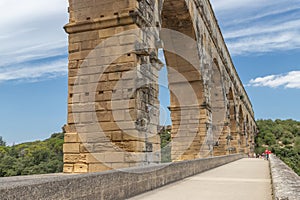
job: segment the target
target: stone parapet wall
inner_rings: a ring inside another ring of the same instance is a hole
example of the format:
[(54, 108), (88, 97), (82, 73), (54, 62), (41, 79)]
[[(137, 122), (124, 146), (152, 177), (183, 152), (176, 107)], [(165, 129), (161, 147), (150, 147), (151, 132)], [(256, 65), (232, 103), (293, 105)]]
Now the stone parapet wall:
[(282, 161), (274, 155), (270, 155), (270, 164), (271, 172), (273, 187), (273, 191), (274, 199), (277, 200), (299, 200), (300, 194), (300, 177), (290, 168)]
[(129, 168), (118, 171), (111, 171), (77, 175), (57, 174), (26, 176), (21, 177), (1, 178), (0, 181), (0, 200), (21, 199), (48, 199), (46, 200), (55, 199), (55, 200), (62, 199), (96, 199), (115, 200), (128, 198), (168, 184), (205, 171), (240, 159), (244, 157), (243, 153), (234, 155), (226, 156), (171, 163), (144, 167)]

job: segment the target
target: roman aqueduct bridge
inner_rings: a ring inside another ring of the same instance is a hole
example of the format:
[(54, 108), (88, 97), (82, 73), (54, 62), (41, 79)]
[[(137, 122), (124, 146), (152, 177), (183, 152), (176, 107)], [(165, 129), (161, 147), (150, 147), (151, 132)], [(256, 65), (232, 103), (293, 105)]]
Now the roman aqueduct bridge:
[(69, 0), (69, 23), (64, 27), (69, 36), (69, 82), (68, 113), (64, 149), (64, 173), (83, 173), (160, 163), (161, 159), (161, 149), (159, 131), (159, 95), (158, 74), (163, 64), (160, 59), (159, 52), (163, 52), (166, 61), (170, 94), (170, 106), (172, 125), (171, 157), (173, 161), (192, 160), (199, 158), (240, 153), (252, 153), (254, 146), (254, 136), (257, 130), (252, 105), (233, 64), (209, 0)]

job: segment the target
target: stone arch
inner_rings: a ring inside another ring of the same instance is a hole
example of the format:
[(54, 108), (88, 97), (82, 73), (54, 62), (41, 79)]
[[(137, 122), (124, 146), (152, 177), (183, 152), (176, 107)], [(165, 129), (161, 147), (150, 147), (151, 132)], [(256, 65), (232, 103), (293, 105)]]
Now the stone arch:
[(232, 88), (229, 88), (228, 96), (229, 108), (229, 122), (231, 141), (231, 151), (232, 153), (236, 153), (238, 149), (238, 128), (237, 115), (235, 99), (234, 94)]
[[(191, 16), (190, 12), (187, 8), (188, 6), (185, 0), (165, 0), (161, 8), (161, 21), (163, 29), (167, 29), (166, 31), (162, 31), (160, 36), (164, 44), (164, 49), (171, 49), (173, 51), (164, 50), (164, 55), (166, 60), (168, 75), (170, 95), (170, 106), (172, 125), (172, 129), (171, 133), (172, 137), (172, 149), (171, 153), (172, 160), (187, 160), (199, 158), (199, 153), (201, 149), (201, 144), (203, 144), (207, 133), (206, 123), (200, 122), (200, 119), (206, 118), (207, 109), (202, 106), (205, 102), (205, 96), (203, 80), (200, 68), (200, 59), (197, 46), (197, 36)], [(191, 95), (186, 87), (191, 87), (195, 95), (196, 99), (190, 99)], [(186, 36), (193, 40), (194, 44), (187, 43)], [(193, 138), (189, 144), (184, 142), (187, 138)], [(190, 103), (186, 104), (179, 100), (179, 97)], [(179, 75), (184, 78), (180, 80)]]
[(254, 146), (255, 130), (255, 125), (254, 127), (253, 122), (251, 119), (250, 123), (250, 127), (249, 140), (248, 142), (249, 146), (250, 152), (253, 156), (254, 150)]
[(237, 117), (235, 100), (234, 94), (232, 88), (229, 88), (228, 97), (229, 107), (229, 111), (230, 127), (231, 133), (236, 133), (237, 131), (237, 120), (236, 115)]
[(212, 118), (212, 129), (213, 133), (214, 141), (216, 141), (216, 146), (214, 149), (214, 155), (222, 155), (226, 154), (227, 142), (226, 138), (227, 136), (227, 126), (223, 126), (226, 120), (226, 104), (225, 99), (224, 86), (221, 71), (218, 63), (216, 59), (213, 59), (212, 68), (211, 78), (210, 97), (211, 112)]
[(246, 114), (245, 129), (245, 133), (244, 137), (245, 137), (243, 142), (244, 142), (245, 151), (247, 151), (244, 153), (249, 153), (249, 148), (250, 144), (249, 146), (250, 133), (250, 129), (251, 129), (250, 125), (249, 118), (248, 114)]
[(244, 143), (243, 143), (245, 131), (245, 126), (244, 115), (242, 105), (240, 105), (239, 108), (239, 112), (238, 116), (240, 117), (238, 117), (239, 121), (238, 119), (239, 129), (239, 142), (238, 140), (239, 146), (239, 152), (244, 152), (244, 146), (243, 148)]

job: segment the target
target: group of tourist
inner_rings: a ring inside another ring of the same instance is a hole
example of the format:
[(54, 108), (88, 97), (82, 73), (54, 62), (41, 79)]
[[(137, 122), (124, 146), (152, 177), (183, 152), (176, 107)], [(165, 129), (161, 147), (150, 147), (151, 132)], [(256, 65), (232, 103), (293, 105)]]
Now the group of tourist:
[(262, 154), (258, 154), (254, 153), (253, 156), (255, 158), (263, 158), (267, 160), (269, 160), (269, 156), (272, 152), (270, 150), (266, 149)]

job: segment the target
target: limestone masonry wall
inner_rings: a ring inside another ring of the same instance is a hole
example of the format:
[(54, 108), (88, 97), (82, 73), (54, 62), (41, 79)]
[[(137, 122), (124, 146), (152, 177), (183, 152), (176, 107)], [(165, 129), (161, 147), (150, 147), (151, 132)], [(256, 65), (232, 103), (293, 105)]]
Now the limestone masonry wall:
[(274, 155), (270, 155), (270, 165), (272, 178), (273, 186), (273, 191), (274, 199), (277, 200), (299, 200), (300, 196), (300, 177), (290, 168), (282, 161)]
[(160, 120), (159, 83), (159, 72), (163, 64), (159, 55), (159, 49), (163, 49), (167, 68), (168, 84), (170, 99), (170, 117), (172, 122), (170, 147), (172, 161), (180, 161), (240, 153), (250, 154), (254, 152), (254, 139), (257, 129), (254, 114), (251, 103), (233, 64), (209, 0), (119, 0), (115, 1), (105, 0), (69, 0), (69, 23), (64, 27), (69, 39), (68, 96), (68, 113), (64, 149), (64, 173), (84, 173), (161, 163), (161, 143), (158, 129)]
[(77, 175), (57, 174), (26, 176), (20, 177), (0, 178), (0, 200), (9, 200), (24, 199), (28, 200), (33, 199), (53, 200), (66, 199), (77, 199), (92, 200), (99, 199), (112, 200), (125, 199), (168, 184), (205, 171), (234, 161), (240, 159), (244, 156), (242, 153), (234, 155), (210, 158), (156, 165), (152, 166), (123, 169), (122, 171), (111, 171)]

